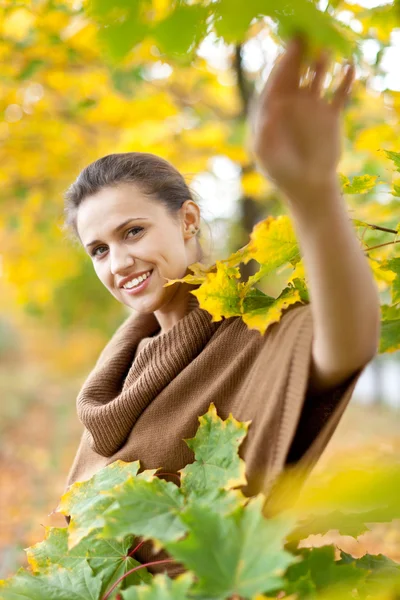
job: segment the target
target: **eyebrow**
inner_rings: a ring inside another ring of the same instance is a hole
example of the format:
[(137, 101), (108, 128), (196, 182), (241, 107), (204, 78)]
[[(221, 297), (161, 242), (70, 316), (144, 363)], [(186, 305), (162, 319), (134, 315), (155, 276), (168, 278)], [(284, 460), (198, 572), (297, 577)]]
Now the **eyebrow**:
[[(113, 233), (117, 233), (126, 225), (130, 222), (132, 221), (143, 220), (147, 220), (147, 218), (145, 217), (140, 217), (136, 218), (130, 218), (126, 220), (115, 228), (113, 232)], [(84, 247), (88, 248), (92, 246), (97, 243), (101, 243), (101, 240), (95, 240), (85, 245), (87, 246)]]

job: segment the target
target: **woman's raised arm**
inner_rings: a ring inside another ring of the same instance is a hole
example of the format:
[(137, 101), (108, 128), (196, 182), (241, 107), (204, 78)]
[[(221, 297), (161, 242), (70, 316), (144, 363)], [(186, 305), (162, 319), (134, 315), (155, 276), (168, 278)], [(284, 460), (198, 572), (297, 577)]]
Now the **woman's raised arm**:
[(261, 170), (281, 191), (292, 217), (304, 260), (315, 330), (312, 353), (311, 390), (322, 391), (335, 387), (373, 358), (378, 349), (380, 334), (380, 304), (379, 293), (366, 258), (356, 236), (342, 196), (336, 171), (341, 152), (341, 125), (342, 112), (350, 95), (356, 69), (350, 64), (330, 102), (322, 96), (324, 79), (330, 56), (325, 50), (311, 67), (309, 83), (302, 85), (302, 70), (306, 46), (302, 39), (294, 39), (288, 45), (286, 51), (273, 68), (256, 105), (253, 122), (252, 147)]

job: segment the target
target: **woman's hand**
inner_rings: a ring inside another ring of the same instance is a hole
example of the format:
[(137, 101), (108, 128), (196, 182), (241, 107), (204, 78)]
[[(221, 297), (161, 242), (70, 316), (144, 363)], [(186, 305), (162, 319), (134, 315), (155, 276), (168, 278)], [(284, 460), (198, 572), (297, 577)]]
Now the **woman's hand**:
[(341, 112), (344, 108), (350, 95), (355, 73), (354, 64), (350, 65), (333, 97), (331, 102), (321, 96), (325, 76), (329, 61), (328, 51), (323, 52), (310, 70), (310, 84), (301, 86), (302, 64), (305, 51), (305, 42), (297, 37), (289, 43), (285, 52), (275, 65), (258, 100), (253, 118), (253, 140), (252, 147), (261, 170), (285, 193), (290, 204), (300, 209), (313, 209), (307, 204), (324, 201), (316, 192), (337, 185), (336, 169), (341, 156)]

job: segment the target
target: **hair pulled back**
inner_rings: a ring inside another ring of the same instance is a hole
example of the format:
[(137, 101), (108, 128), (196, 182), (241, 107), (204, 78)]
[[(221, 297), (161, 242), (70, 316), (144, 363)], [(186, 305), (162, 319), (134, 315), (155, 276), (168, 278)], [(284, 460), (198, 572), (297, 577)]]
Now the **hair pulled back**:
[[(64, 194), (64, 220), (63, 231), (72, 232), (72, 238), (80, 240), (77, 228), (77, 216), (79, 207), (86, 197), (95, 194), (104, 188), (116, 186), (122, 183), (134, 183), (142, 193), (151, 199), (162, 203), (172, 218), (177, 220), (177, 213), (185, 201), (189, 199), (195, 202), (192, 192), (186, 183), (183, 176), (170, 162), (152, 153), (140, 152), (127, 152), (110, 154), (96, 160), (82, 170), (75, 181), (70, 185)], [(197, 242), (199, 250), (199, 260), (203, 259), (203, 251), (197, 237)]]

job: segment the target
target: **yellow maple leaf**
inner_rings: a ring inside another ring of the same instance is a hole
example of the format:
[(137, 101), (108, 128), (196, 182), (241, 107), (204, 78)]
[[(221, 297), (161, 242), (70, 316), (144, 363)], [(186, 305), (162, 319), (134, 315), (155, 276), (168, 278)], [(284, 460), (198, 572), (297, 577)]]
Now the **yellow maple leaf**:
[(267, 329), (272, 323), (279, 322), (282, 316), (283, 311), (291, 305), (301, 301), (300, 293), (297, 289), (290, 287), (285, 289), (275, 302), (266, 307), (259, 308), (243, 314), (242, 317), (246, 325), (251, 329), (256, 329), (263, 335)]
[(305, 269), (304, 260), (300, 260), (296, 265), (295, 268), (290, 275), (287, 280), (287, 283), (292, 282), (296, 278), (304, 280), (306, 279), (306, 274)]
[(251, 234), (251, 239), (248, 250), (249, 254), (245, 262), (252, 258), (263, 265), (263, 273), (264, 275), (274, 270), (280, 266), (288, 262), (297, 262), (300, 258), (300, 253), (291, 219), (286, 215), (282, 215), (276, 218), (271, 216), (264, 220), (256, 224)]
[(167, 287), (177, 282), (183, 282), (196, 285), (199, 284), (203, 284), (206, 280), (206, 274), (216, 270), (216, 266), (212, 265), (208, 267), (202, 263), (196, 262), (188, 267), (193, 273), (188, 273), (185, 277), (178, 279), (168, 279), (168, 282), (162, 287)]
[(385, 267), (385, 263), (388, 261), (383, 262), (377, 261), (368, 256), (368, 261), (379, 290), (384, 292), (397, 277), (396, 273)]
[(210, 272), (206, 274), (205, 282), (197, 290), (191, 291), (198, 299), (201, 307), (208, 311), (213, 316), (212, 321), (220, 321), (223, 317), (227, 318), (240, 315), (240, 301), (239, 286), (236, 279), (240, 278), (240, 270), (236, 267), (230, 267), (220, 261), (216, 261), (216, 272)]

